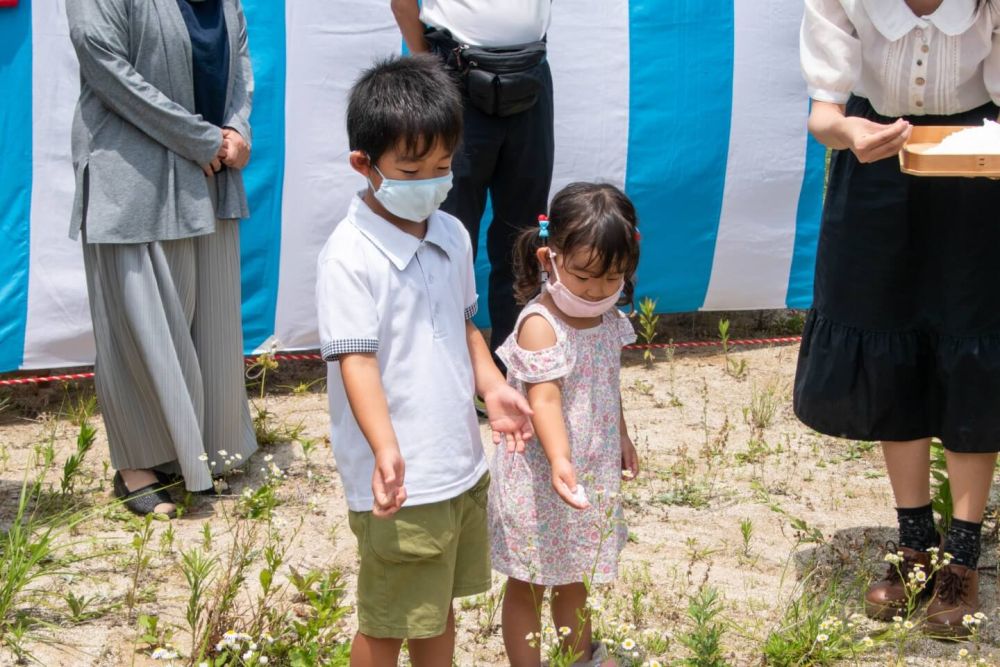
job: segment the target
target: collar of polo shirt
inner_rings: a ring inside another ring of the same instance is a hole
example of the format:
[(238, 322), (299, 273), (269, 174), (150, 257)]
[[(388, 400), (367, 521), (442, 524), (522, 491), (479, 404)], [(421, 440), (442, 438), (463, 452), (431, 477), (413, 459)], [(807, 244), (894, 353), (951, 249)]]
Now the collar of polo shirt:
[(399, 271), (404, 270), (416, 253), (422, 243), (433, 243), (451, 256), (453, 250), (451, 241), (442, 222), (438, 218), (440, 212), (436, 211), (427, 219), (425, 237), (421, 239), (404, 232), (374, 212), (363, 200), (360, 195), (356, 195), (351, 202), (348, 218), (360, 232), (388, 258)]
[(862, 0), (865, 9), (874, 27), (889, 41), (898, 40), (915, 28), (925, 28), (929, 22), (943, 33), (950, 36), (962, 34), (971, 27), (977, 15), (977, 0), (944, 0), (937, 10), (927, 16), (919, 17), (901, 0)]

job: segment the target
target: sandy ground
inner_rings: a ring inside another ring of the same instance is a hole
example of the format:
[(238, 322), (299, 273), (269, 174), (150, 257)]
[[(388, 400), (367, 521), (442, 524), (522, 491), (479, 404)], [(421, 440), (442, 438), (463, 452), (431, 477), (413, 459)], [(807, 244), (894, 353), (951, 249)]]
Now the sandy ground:
[[(881, 572), (883, 544), (894, 537), (893, 502), (877, 446), (831, 439), (812, 432), (794, 420), (790, 400), (796, 346), (735, 351), (728, 362), (719, 352), (679, 353), (669, 361), (662, 352), (651, 369), (631, 352), (621, 378), (626, 417), (643, 462), (643, 473), (623, 494), (632, 538), (622, 557), (620, 582), (601, 592), (607, 623), (624, 622), (675, 638), (660, 658), (668, 662), (688, 655), (676, 639), (691, 627), (685, 612), (690, 596), (704, 583), (719, 589), (722, 598), (723, 644), (730, 665), (762, 665), (762, 645), (802, 588)], [(260, 485), (265, 454), (285, 472), (272, 522), (289, 546), (287, 563), (298, 569), (340, 568), (353, 588), (356, 543), (346, 524), (346, 508), (327, 438), (326, 398), (320, 383), (305, 392), (268, 394), (263, 403), (277, 423), (300, 428), (299, 440), (266, 447), (249, 462), (246, 473), (231, 477), (233, 495)], [(132, 584), (131, 538), (139, 524), (121, 510), (103, 510), (65, 537), (79, 542), (78, 550), (119, 547), (117, 555), (89, 560), (43, 585), (57, 594), (44, 614), (54, 626), (37, 630), (29, 646), (43, 665), (162, 665), (134, 652), (135, 624), (121, 603)], [(150, 564), (142, 578), (136, 613), (160, 614), (161, 622), (183, 627), (188, 590), (179, 567), (179, 550), (203, 541), (204, 524), (209, 523), (220, 552), (232, 537), (234, 497), (198, 499), (184, 517), (171, 523), (175, 534), (172, 547), (162, 546), (168, 522), (155, 522)], [(9, 526), (22, 480), (41, 443), (54, 442), (57, 470), (75, 446), (76, 428), (58, 409), (60, 401), (47, 395), (45, 411), (29, 420), (31, 393), (20, 395), (0, 426), (0, 524)], [(460, 604), (457, 665), (502, 665), (503, 650), (493, 606), (501, 582), (497, 577), (493, 594)], [(107, 502), (109, 489), (103, 428), (97, 416), (98, 441), (85, 464), (79, 490), (95, 507)], [(958, 645), (914, 637), (905, 647), (906, 664), (933, 665), (958, 664)], [(110, 610), (93, 619), (70, 623), (60, 598), (67, 591), (93, 597)], [(982, 576), (983, 611), (992, 619), (999, 612), (995, 569)], [(1000, 664), (1000, 633), (987, 621), (981, 649), (989, 664)], [(840, 664), (888, 664), (890, 647), (884, 647)], [(773, 418), (755, 430), (753, 401), (775, 407)], [(982, 565), (996, 565), (996, 541), (985, 544)], [(739, 522), (751, 520), (753, 533), (745, 544)], [(0, 665), (14, 664), (12, 656), (0, 647)], [(314, 364), (304, 374), (319, 378), (323, 369)], [(844, 614), (859, 610), (855, 593)], [(184, 633), (179, 630), (174, 641), (185, 649)], [(313, 444), (308, 459), (300, 441)], [(872, 634), (881, 627), (866, 621)]]

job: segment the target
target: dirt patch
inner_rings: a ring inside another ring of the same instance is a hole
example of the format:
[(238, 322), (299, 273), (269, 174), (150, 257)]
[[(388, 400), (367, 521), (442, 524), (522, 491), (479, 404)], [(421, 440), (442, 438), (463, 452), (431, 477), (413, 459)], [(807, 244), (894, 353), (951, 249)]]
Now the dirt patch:
[[(807, 592), (818, 592), (812, 604), (837, 595), (831, 614), (845, 623), (860, 609), (860, 585), (883, 568), (884, 542), (895, 537), (892, 497), (876, 445), (825, 438), (802, 426), (792, 415), (790, 395), (797, 350), (795, 346), (732, 351), (728, 359), (716, 351), (668, 356), (660, 352), (650, 368), (630, 352), (621, 378), (626, 418), (642, 459), (643, 471), (622, 493), (631, 535), (616, 584), (599, 592), (598, 625), (608, 637), (634, 636), (642, 661), (656, 659), (666, 664), (691, 654), (684, 642), (695, 626), (687, 612), (692, 597), (707, 586), (717, 590), (723, 657), (731, 665), (762, 665), (769, 635), (787, 626), (788, 609)], [(166, 664), (135, 653), (138, 614), (158, 615), (160, 626), (175, 626), (173, 642), (185, 655), (189, 648), (186, 617), (190, 587), (181, 570), (181, 551), (204, 544), (208, 553), (226, 554), (244, 525), (257, 524), (276, 530), (287, 549), (279, 574), (337, 569), (344, 573), (349, 604), (355, 570), (355, 541), (347, 526), (343, 494), (329, 448), (326, 403), (319, 364), (305, 364), (271, 379), (286, 388), (263, 399), (276, 440), (294, 439), (265, 447), (229, 479), (230, 491), (223, 498), (194, 498), (182, 519), (151, 524), (144, 569), (136, 580), (134, 537), (144, 530), (142, 522), (108, 504), (109, 484), (103, 428), (97, 416), (98, 439), (84, 463), (74, 495), (93, 508), (92, 515), (59, 539), (75, 540), (74, 553), (102, 555), (68, 565), (58, 575), (36, 583), (50, 593), (35, 611), (51, 625), (33, 627), (26, 644), (42, 664), (84, 666)], [(11, 525), (24, 477), (50, 450), (55, 463), (47, 479), (58, 493), (63, 463), (75, 449), (78, 429), (67, 413), (88, 390), (68, 393), (57, 386), (29, 420), (24, 410), (8, 409), (0, 429), (0, 526)], [(490, 594), (458, 603), (459, 642), (455, 662), (460, 665), (504, 665), (497, 607), (501, 583), (498, 577)], [(864, 620), (851, 636), (875, 638), (876, 648), (842, 658), (841, 664), (885, 664), (900, 656), (906, 664), (933, 665), (962, 664), (959, 645), (926, 639), (914, 631), (902, 638), (886, 638), (886, 626)], [(1000, 634), (990, 619), (984, 623), (980, 644), (965, 646), (990, 664), (1000, 664)], [(274, 497), (261, 500), (271, 520), (236, 517), (249, 506), (239, 496), (272, 485)], [(982, 575), (983, 612), (991, 619), (999, 612), (995, 568)], [(74, 621), (66, 599), (68, 593), (91, 602)], [(983, 566), (995, 566), (998, 547), (994, 539), (984, 546)], [(349, 615), (337, 622), (342, 637), (349, 636), (355, 619)], [(255, 571), (245, 587), (250, 598), (262, 590)], [(0, 649), (0, 665), (14, 664), (14, 657)], [(276, 482), (271, 465), (283, 472)], [(820, 662), (807, 656), (799, 664)]]

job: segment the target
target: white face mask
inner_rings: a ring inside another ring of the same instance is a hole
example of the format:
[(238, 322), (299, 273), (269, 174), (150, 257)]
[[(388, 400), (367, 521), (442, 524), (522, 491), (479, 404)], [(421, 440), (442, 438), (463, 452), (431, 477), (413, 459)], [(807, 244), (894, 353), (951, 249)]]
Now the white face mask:
[(376, 165), (371, 165), (382, 178), (382, 182), (379, 188), (375, 188), (369, 177), (368, 182), (376, 199), (392, 214), (408, 221), (422, 224), (444, 201), (452, 186), (453, 176), (451, 172), (444, 176), (430, 179), (404, 180), (386, 178)]
[(578, 296), (561, 282), (555, 260), (556, 254), (549, 249), (549, 255), (555, 280), (550, 279), (545, 284), (546, 289), (553, 299), (556, 306), (565, 314), (571, 317), (582, 318), (590, 318), (602, 315), (616, 305), (620, 298), (624, 283), (624, 278), (613, 294), (599, 301), (592, 301)]

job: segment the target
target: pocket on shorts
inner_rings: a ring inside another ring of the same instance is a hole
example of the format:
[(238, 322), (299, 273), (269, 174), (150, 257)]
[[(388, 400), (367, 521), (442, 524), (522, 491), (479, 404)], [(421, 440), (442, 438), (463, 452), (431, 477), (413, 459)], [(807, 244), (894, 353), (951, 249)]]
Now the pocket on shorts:
[(452, 507), (450, 501), (441, 502), (401, 509), (396, 515), (388, 519), (371, 518), (368, 527), (368, 541), (373, 553), (381, 560), (392, 563), (407, 563), (441, 557), (449, 548), (455, 536), (455, 531)]
[(484, 510), (487, 508), (490, 483), (490, 473), (486, 472), (482, 477), (467, 493), (478, 506)]

